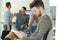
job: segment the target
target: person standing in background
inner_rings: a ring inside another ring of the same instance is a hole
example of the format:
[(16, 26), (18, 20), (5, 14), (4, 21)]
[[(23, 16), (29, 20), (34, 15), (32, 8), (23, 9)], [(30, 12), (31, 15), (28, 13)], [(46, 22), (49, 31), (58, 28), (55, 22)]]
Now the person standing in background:
[(4, 30), (3, 30), (1, 38), (4, 40), (5, 36), (11, 31), (12, 19), (13, 16), (14, 18), (15, 14), (11, 14), (10, 10), (11, 8), (11, 3), (10, 2), (6, 2), (6, 6), (7, 10), (5, 10), (4, 15), (4, 22), (5, 20), (4, 25)]

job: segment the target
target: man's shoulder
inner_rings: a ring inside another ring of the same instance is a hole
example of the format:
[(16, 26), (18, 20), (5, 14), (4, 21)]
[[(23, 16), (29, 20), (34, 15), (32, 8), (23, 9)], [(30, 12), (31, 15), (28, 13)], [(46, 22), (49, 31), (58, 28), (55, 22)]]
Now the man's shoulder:
[(46, 15), (41, 18), (45, 19), (49, 19), (51, 18), (47, 15)]
[(45, 16), (44, 17), (41, 21), (43, 22), (40, 23), (44, 22), (50, 24), (52, 24), (52, 22), (51, 18), (47, 15)]
[(10, 13), (10, 11), (9, 10), (5, 10), (4, 13)]
[(17, 13), (17, 16), (21, 15), (21, 13)]
[(9, 15), (9, 12), (8, 11), (4, 11), (4, 15)]
[(43, 21), (47, 22), (51, 22), (51, 18), (47, 15), (44, 16), (40, 18), (39, 17), (39, 22), (45, 22)]

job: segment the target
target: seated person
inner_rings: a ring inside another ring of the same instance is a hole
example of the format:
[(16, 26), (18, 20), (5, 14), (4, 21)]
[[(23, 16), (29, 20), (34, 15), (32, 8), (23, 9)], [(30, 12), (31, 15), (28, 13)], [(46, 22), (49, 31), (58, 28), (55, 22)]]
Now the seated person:
[[(43, 36), (47, 31), (52, 29), (52, 23), (50, 17), (48, 15), (47, 16), (44, 8), (44, 4), (42, 0), (34, 0), (30, 5), (30, 9), (31, 7), (33, 14), (34, 14), (36, 19), (37, 16), (38, 19), (37, 28), (33, 34), (29, 37), (27, 36), (23, 36), (22, 40), (41, 40)], [(31, 24), (32, 24), (35, 19), (33, 19), (32, 20)], [(30, 29), (30, 25), (29, 24), (28, 31)]]

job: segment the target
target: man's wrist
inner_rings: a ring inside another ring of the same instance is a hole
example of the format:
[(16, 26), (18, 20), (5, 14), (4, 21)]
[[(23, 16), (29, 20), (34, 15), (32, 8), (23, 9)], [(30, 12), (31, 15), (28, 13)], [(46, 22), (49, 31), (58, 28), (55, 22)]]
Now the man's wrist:
[(30, 27), (30, 25), (27, 26)]

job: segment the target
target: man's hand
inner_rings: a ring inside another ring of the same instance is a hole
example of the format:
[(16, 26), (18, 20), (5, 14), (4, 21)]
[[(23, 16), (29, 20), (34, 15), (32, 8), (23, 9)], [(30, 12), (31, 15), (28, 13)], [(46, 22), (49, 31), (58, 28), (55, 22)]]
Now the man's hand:
[(16, 14), (18, 13), (14, 13), (13, 15), (12, 13), (12, 18), (18, 15)]
[(31, 27), (27, 27), (27, 30), (31, 29), (29, 28)]
[(14, 16), (18, 15), (16, 14), (18, 13), (14, 13)]
[(19, 28), (23, 29), (24, 25), (20, 25), (22, 26)]
[(10, 31), (10, 28), (8, 26), (7, 31)]

